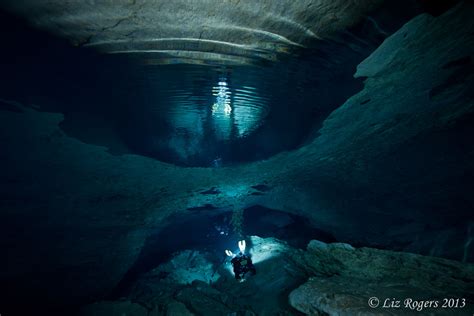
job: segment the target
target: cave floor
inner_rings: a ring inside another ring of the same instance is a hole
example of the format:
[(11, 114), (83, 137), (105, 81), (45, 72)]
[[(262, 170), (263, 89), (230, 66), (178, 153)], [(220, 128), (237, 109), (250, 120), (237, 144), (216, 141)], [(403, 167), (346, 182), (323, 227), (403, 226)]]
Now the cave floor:
[(341, 243), (328, 243), (312, 240), (305, 249), (294, 248), (285, 242), (271, 237), (248, 236), (248, 252), (251, 256), (257, 269), (257, 274), (240, 283), (233, 278), (229, 259), (216, 258), (216, 252), (190, 249), (174, 253), (170, 260), (139, 276), (132, 282), (126, 294), (113, 300), (96, 302), (82, 308), (81, 315), (107, 315), (114, 314), (137, 315), (347, 315), (405, 315), (425, 313), (436, 315), (472, 314), (474, 310), (474, 265), (445, 259), (369, 248), (357, 248)]

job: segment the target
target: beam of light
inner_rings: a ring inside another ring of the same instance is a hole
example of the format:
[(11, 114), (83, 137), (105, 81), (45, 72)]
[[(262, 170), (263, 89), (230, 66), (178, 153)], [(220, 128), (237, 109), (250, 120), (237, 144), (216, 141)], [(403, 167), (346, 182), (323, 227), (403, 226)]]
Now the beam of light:
[(244, 253), (245, 252), (246, 244), (245, 240), (241, 240), (243, 241), (239, 241), (238, 244), (240, 251), (240, 252)]

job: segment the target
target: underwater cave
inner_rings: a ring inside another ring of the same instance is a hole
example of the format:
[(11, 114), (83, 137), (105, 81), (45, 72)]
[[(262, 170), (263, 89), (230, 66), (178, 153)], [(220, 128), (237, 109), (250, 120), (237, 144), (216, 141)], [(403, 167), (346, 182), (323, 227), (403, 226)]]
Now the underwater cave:
[(209, 0), (25, 1), (1, 0), (0, 5), (0, 149), (0, 245), (0, 315), (125, 315), (138, 316), (225, 315), (229, 316), (286, 315), (474, 315), (474, 4), (469, 1), (407, 0), (398, 1), (288, 0)]

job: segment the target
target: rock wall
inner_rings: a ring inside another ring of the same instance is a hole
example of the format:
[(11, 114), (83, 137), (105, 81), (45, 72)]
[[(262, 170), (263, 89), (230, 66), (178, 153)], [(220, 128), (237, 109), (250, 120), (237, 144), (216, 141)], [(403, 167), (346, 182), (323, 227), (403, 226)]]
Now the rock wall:
[(472, 196), (468, 193), (473, 186), (472, 142), (473, 104), (473, 65), (474, 39), (472, 35), (474, 25), (470, 17), (474, 7), (466, 2), (436, 18), (426, 14), (416, 17), (391, 36), (370, 56), (358, 66), (355, 76), (365, 78), (364, 89), (331, 114), (320, 131), (320, 136), (309, 146), (300, 150), (295, 160), (311, 160), (313, 173), (307, 169), (307, 184), (318, 177), (324, 181), (314, 189), (315, 201), (329, 201), (321, 207), (335, 209), (334, 200), (337, 196), (340, 210), (337, 223), (341, 232), (339, 239), (356, 241), (364, 234), (383, 245), (393, 242), (407, 243), (405, 249), (462, 259), (464, 242), (470, 238), (469, 228), (473, 203)]
[[(298, 310), (308, 315), (353, 315), (357, 314), (370, 315), (413, 315), (421, 313), (436, 315), (469, 314), (472, 309), (471, 303), (473, 291), (473, 265), (460, 263), (440, 258), (427, 257), (411, 254), (365, 248), (356, 249), (349, 245), (339, 243), (327, 244), (314, 240), (309, 243), (304, 259), (313, 276), (304, 284), (289, 294), (290, 304)], [(457, 308), (451, 308), (448, 304), (449, 299), (461, 301)]]

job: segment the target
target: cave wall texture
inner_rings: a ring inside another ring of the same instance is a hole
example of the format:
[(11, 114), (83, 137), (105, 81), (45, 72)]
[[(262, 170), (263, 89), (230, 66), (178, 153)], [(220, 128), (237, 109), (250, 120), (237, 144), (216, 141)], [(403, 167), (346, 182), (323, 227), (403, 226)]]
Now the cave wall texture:
[(245, 64), (255, 58), (273, 61), (281, 54), (285, 55), (310, 43), (316, 39), (326, 38), (357, 23), (365, 14), (379, 5), (383, 1), (377, 0), (349, 1), (341, 0), (334, 1), (326, 0), (320, 1), (302, 0), (295, 4), (292, 0), (272, 1), (215, 1), (211, 0), (195, 1), (178, 0), (174, 1), (148, 1), (132, 0), (79, 2), (75, 1), (17, 1), (5, 0), (2, 7), (29, 20), (32, 25), (69, 39), (74, 45), (92, 47), (107, 53), (144, 52), (152, 51), (183, 60), (196, 59), (218, 62), (220, 64)]
[[(473, 205), (473, 112), (474, 4), (465, 2), (436, 18), (426, 13), (416, 17), (391, 36), (357, 68), (356, 77), (365, 78), (363, 90), (349, 99), (328, 117), (314, 140), (298, 150), (282, 153), (265, 161), (229, 168), (182, 168), (134, 155), (113, 156), (103, 147), (88, 145), (65, 135), (58, 125), (63, 119), (61, 114), (42, 112), (29, 106), (11, 101), (12, 111), (0, 111), (1, 204), (0, 221), (2, 225), (0, 242), (9, 259), (0, 262), (0, 276), (6, 289), (15, 282), (15, 289), (23, 288), (22, 293), (8, 292), (12, 297), (30, 292), (39, 300), (53, 300), (67, 304), (107, 295), (121, 279), (137, 257), (150, 229), (163, 226), (170, 215), (186, 215), (187, 208), (210, 204), (223, 209), (241, 208), (257, 204), (305, 216), (314, 226), (331, 233), (340, 241), (369, 246), (377, 246), (469, 261), (474, 259), (470, 243), (474, 233), (471, 212)], [(261, 195), (252, 195), (252, 186), (263, 184), (271, 188)], [(214, 187), (220, 190), (219, 194), (201, 194)], [(44, 283), (50, 284), (48, 292), (44, 290)]]

